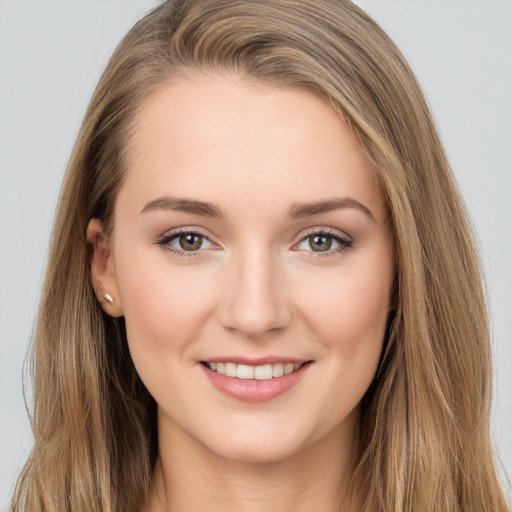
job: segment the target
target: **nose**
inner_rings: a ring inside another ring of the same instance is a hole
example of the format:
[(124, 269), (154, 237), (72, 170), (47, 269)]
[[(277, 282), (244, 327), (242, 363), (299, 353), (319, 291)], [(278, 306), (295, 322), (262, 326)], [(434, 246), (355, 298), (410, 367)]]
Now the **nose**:
[(225, 296), (220, 309), (220, 319), (223, 327), (231, 331), (235, 331), (250, 339), (262, 339), (268, 333), (283, 330), (288, 326), (292, 318), (292, 307), (284, 285), (283, 273), (277, 258), (268, 251), (260, 250), (253, 248), (239, 254), (232, 263), (232, 271), (225, 290)]

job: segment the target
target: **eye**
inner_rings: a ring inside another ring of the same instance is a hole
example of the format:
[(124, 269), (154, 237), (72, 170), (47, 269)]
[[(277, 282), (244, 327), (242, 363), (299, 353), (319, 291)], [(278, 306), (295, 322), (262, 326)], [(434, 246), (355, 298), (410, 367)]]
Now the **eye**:
[(171, 242), (171, 245), (180, 249), (187, 251), (194, 251), (207, 248), (211, 245), (207, 239), (201, 235), (196, 233), (185, 233), (176, 236)]
[(351, 240), (337, 233), (333, 233), (324, 231), (318, 231), (310, 234), (302, 239), (296, 246), (297, 250), (311, 251), (317, 253), (333, 253), (340, 252), (349, 248), (352, 244)]
[(181, 253), (186, 252), (190, 253), (209, 249), (213, 247), (212, 243), (208, 238), (201, 234), (193, 231), (180, 231), (169, 234), (163, 237), (158, 243), (165, 248), (174, 252)]

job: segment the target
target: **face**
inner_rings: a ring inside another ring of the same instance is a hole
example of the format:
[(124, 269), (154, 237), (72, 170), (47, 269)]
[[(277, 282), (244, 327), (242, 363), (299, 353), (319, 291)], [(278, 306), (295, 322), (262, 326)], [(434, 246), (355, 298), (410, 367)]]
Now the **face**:
[[(176, 433), (229, 460), (274, 461), (304, 450), (332, 434), (348, 435), (356, 430), (359, 403), (374, 376), (382, 348), (394, 274), (394, 243), (383, 196), (348, 127), (331, 105), (307, 91), (276, 87), (220, 76), (209, 76), (171, 84), (150, 98), (141, 109), (130, 143), (127, 176), (116, 201), (114, 230), (103, 258), (97, 249), (94, 266), (97, 286), (117, 299), (110, 312), (125, 316), (130, 351), (139, 375), (158, 404), (160, 435)], [(101, 225), (92, 223), (88, 238), (101, 237)]]

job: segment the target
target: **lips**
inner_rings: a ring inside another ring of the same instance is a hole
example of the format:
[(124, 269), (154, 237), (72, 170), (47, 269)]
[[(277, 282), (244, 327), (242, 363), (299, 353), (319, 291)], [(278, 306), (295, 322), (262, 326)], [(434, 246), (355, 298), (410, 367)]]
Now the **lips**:
[(216, 360), (214, 361), (202, 361), (201, 366), (207, 378), (213, 386), (229, 397), (248, 402), (259, 402), (275, 398), (298, 384), (311, 365), (312, 361), (259, 361), (253, 365), (248, 361)]

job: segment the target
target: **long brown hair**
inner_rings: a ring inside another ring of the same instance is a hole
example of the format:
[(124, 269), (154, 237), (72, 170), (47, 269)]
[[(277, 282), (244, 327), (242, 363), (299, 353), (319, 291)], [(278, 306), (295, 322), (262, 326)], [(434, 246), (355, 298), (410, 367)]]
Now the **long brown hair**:
[(149, 489), (157, 452), (156, 405), (135, 371), (128, 352), (123, 320), (104, 315), (96, 299), (90, 280), (90, 250), (85, 239), (88, 220), (99, 217), (107, 227), (112, 226), (116, 194), (122, 184), (127, 143), (137, 112), (144, 100), (175, 77), (198, 71), (232, 72), (264, 82), (306, 89), (329, 100), (352, 130), (379, 179), (390, 209), (395, 234), (397, 259), (396, 286), (397, 308), (378, 372), (362, 403), (360, 460), (352, 483), (367, 512), (496, 511), (508, 510), (496, 477), (489, 436), (491, 369), (489, 336), (480, 269), (464, 207), (422, 92), (400, 51), (374, 21), (348, 0), (170, 0), (153, 10), (128, 33), (110, 60), (91, 101), (67, 170), (55, 220), (47, 273), (39, 313), (33, 351), (34, 395), (33, 429), (36, 443), (17, 484), (12, 511), (137, 511)]

